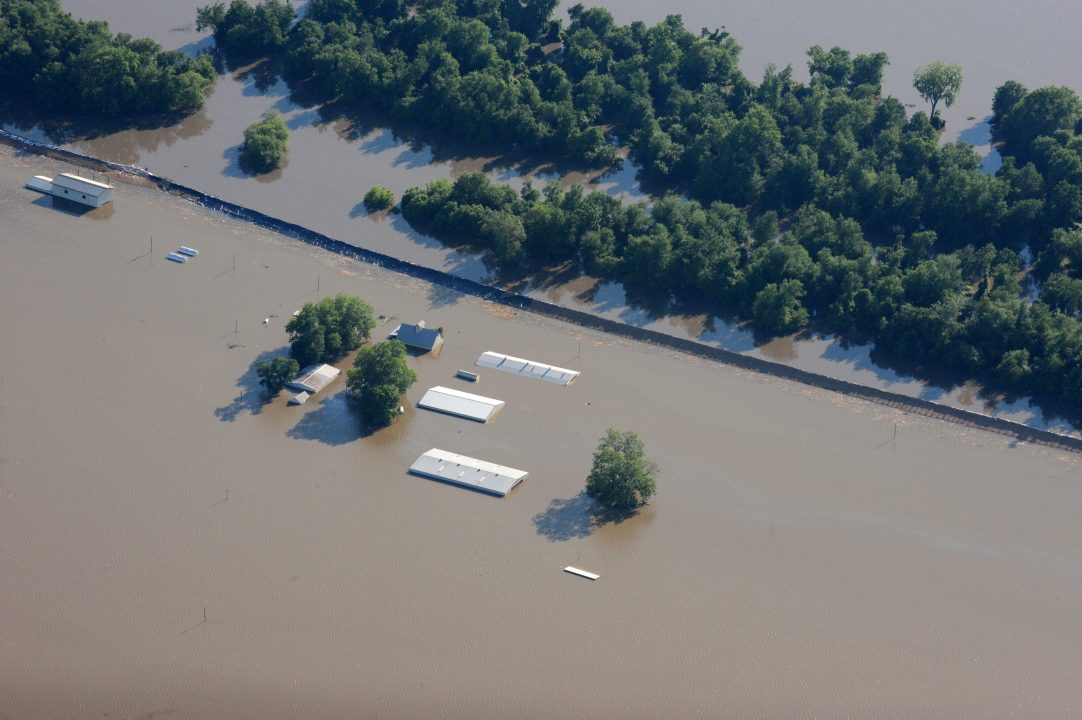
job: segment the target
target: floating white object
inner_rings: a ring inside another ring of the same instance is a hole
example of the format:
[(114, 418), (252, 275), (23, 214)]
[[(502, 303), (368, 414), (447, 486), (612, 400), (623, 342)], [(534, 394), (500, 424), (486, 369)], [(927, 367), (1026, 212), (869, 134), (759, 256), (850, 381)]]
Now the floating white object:
[(410, 472), (419, 475), (482, 491), (503, 497), (516, 485), (528, 476), (528, 472), (434, 448), (419, 457), (411, 467)]
[(481, 422), (487, 422), (506, 405), (503, 401), (472, 394), (440, 386), (436, 386), (427, 391), (418, 403), (419, 407), (436, 411)]
[(191, 257), (195, 257), (199, 255), (199, 251), (190, 247), (181, 245), (178, 249), (177, 252), (181, 254), (186, 255)]
[(479, 375), (475, 373), (464, 370), (459, 370), (455, 373), (457, 377), (473, 382), (479, 382)]
[(570, 384), (576, 380), (580, 372), (493, 352), (484, 352), (475, 364), (480, 366), (529, 377), (565, 386)]
[(573, 574), (592, 580), (597, 580), (600, 576), (597, 574), (571, 566), (564, 567), (565, 572)]
[(181, 263), (182, 264), (187, 262), (188, 258), (182, 255), (175, 253), (168, 253), (166, 256), (167, 259), (177, 263)]

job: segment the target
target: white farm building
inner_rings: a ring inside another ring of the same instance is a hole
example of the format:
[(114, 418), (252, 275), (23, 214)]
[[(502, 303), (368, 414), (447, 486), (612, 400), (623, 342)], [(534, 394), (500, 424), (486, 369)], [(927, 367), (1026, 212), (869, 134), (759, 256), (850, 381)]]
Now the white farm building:
[(341, 371), (330, 365), (322, 364), (305, 367), (295, 379), (286, 385), (287, 388), (311, 395), (315, 395), (337, 378)]
[(29, 188), (94, 208), (100, 207), (107, 203), (112, 201), (113, 186), (69, 173), (63, 173), (51, 178), (36, 175), (28, 184)]
[(528, 472), (507, 467), (434, 448), (420, 456), (410, 469), (411, 473), (504, 497), (510, 490), (527, 477)]
[(578, 378), (581, 372), (493, 352), (484, 352), (477, 361), (475, 365), (532, 378), (564, 386), (571, 384)]
[(436, 386), (427, 391), (418, 403), (419, 407), (473, 420), (484, 423), (490, 419), (504, 407), (504, 401), (464, 392), (440, 386)]

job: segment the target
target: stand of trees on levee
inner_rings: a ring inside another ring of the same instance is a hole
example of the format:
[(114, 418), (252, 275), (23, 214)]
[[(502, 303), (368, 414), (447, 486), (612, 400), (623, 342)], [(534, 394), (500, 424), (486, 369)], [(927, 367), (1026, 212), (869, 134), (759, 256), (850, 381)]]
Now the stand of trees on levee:
[(644, 444), (636, 433), (630, 431), (622, 432), (609, 428), (594, 453), (592, 467), (586, 482), (586, 491), (601, 507), (623, 512), (631, 511), (647, 503), (656, 490), (656, 465), (646, 458)]
[(279, 168), (288, 151), (289, 135), (288, 127), (278, 111), (272, 110), (266, 113), (262, 119), (251, 124), (244, 130), (244, 141), (240, 150), (239, 160), (241, 167), (247, 171), (258, 173), (265, 173)]
[(113, 35), (105, 22), (77, 20), (62, 9), (60, 0), (0, 0), (0, 92), (17, 97), (31, 98), (42, 108), (56, 112), (85, 114), (96, 113), (111, 117), (189, 112), (200, 109), (213, 84), (216, 73), (209, 55), (202, 54), (192, 59), (177, 51), (164, 52), (158, 44), (148, 39), (135, 39), (124, 33)]
[[(750, 318), (762, 332), (788, 332), (808, 325), (877, 345), (923, 365), (981, 377), (1005, 390), (1082, 403), (1082, 229), (1082, 104), (1072, 90), (1053, 86), (1032, 91), (1008, 81), (995, 94), (991, 129), (1004, 164), (994, 176), (981, 171), (981, 159), (968, 144), (937, 142), (938, 115), (907, 111), (900, 101), (880, 94), (886, 55), (813, 47), (808, 51), (809, 83), (796, 81), (790, 68), (768, 67), (758, 84), (740, 73), (738, 44), (726, 31), (689, 32), (678, 15), (651, 26), (638, 21), (620, 26), (606, 9), (574, 6), (567, 27), (551, 17), (559, 2), (448, 0), (311, 0), (302, 19), (284, 32), (282, 3), (266, 2), (254, 8), (236, 0), (223, 12), (214, 10), (216, 40), (227, 53), (275, 53), (288, 76), (347, 109), (382, 110), (391, 120), (554, 159), (604, 167), (617, 161), (615, 140), (629, 149), (645, 188), (690, 197), (662, 196), (648, 209), (577, 189), (512, 192), (473, 175), (406, 192), (401, 208), (412, 225), (448, 240), (472, 242), (488, 250), (504, 269), (571, 261), (590, 273), (676, 296), (711, 302), (722, 312)], [(934, 110), (952, 103), (962, 83), (960, 67), (935, 61), (914, 72), (914, 85)]]

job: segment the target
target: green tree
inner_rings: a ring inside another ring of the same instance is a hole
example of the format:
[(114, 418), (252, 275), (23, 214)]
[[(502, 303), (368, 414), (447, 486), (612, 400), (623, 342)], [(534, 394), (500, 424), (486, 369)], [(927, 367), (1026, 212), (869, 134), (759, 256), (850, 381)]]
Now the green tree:
[(250, 58), (276, 52), (284, 46), (287, 34), (296, 15), (291, 5), (283, 0), (265, 0), (254, 7), (250, 6), (243, 0), (233, 0), (227, 8), (222, 2), (198, 8), (196, 19), (196, 30), (212, 29), (216, 44), (232, 58)]
[(371, 188), (366, 194), (363, 201), (366, 209), (370, 213), (388, 209), (394, 205), (394, 195), (389, 189), (376, 185)]
[(752, 310), (752, 314), (756, 328), (769, 333), (782, 333), (795, 330), (807, 324), (809, 315), (802, 302), (805, 292), (801, 281), (794, 279), (787, 279), (778, 284), (772, 283), (767, 285), (756, 294)]
[(267, 361), (263, 361), (257, 364), (256, 371), (261, 383), (269, 395), (275, 395), (299, 372), (300, 366), (296, 360), (283, 356), (279, 356)]
[(285, 328), (291, 339), (291, 354), (303, 367), (322, 361), (331, 360), (359, 346), (362, 340), (367, 338), (375, 324), (373, 309), (360, 298), (341, 294), (332, 297), (327, 297), (316, 303), (306, 303), (297, 315), (291, 318)]
[(600, 504), (606, 507), (622, 511), (632, 510), (646, 504), (656, 490), (656, 465), (646, 459), (644, 445), (636, 433), (630, 431), (622, 432), (610, 428), (600, 442), (593, 456), (593, 465), (586, 482), (586, 493)]
[(396, 340), (389, 340), (362, 348), (355, 359), (354, 368), (349, 370), (347, 376), (347, 385), (350, 391), (359, 401), (365, 422), (373, 426), (380, 427), (390, 424), (398, 415), (398, 409), (401, 397), (417, 379), (416, 373), (407, 365), (405, 345)]
[(269, 172), (279, 167), (288, 151), (289, 130), (278, 111), (272, 110), (264, 115), (263, 119), (252, 124), (244, 131), (244, 140), (240, 154), (240, 163), (247, 170), (259, 173)]
[(937, 104), (942, 100), (946, 107), (952, 106), (961, 87), (963, 79), (962, 68), (956, 64), (936, 61), (930, 64), (917, 69), (914, 74), (913, 81), (914, 87), (924, 100), (931, 103), (930, 116), (935, 117)]

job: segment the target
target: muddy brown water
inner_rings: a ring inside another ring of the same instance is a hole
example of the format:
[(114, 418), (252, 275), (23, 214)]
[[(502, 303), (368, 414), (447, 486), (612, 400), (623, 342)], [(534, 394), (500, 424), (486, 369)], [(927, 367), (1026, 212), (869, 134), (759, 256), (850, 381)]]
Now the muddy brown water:
[[(151, 189), (120, 184), (112, 209), (77, 215), (20, 186), (30, 175), (71, 169), (2, 147), (0, 157), (0, 625), (0, 717), (355, 718), (1077, 717), (1082, 707), (1082, 489), (1079, 458), (748, 373), (512, 311), (331, 255), (223, 218)], [(301, 409), (260, 401), (250, 368), (285, 346), (284, 318), (317, 292), (363, 295), (391, 323), (422, 318), (448, 332), (442, 356), (410, 359), (421, 379), (408, 393), (406, 414), (394, 427), (366, 436), (343, 399), (341, 380)], [(637, 430), (660, 469), (659, 494), (638, 518), (595, 526), (581, 492), (594, 444), (608, 425)], [(414, 458), (434, 446), (529, 470), (530, 478), (503, 500), (407, 475)], [(582, 378), (568, 389), (484, 370), (476, 387), (453, 379), (484, 350), (502, 351), (582, 370)], [(419, 410), (414, 403), (436, 383), (476, 391), (508, 402), (493, 423), (481, 425)], [(163, 258), (181, 242), (202, 252), (182, 267)], [(570, 563), (601, 574), (594, 583), (561, 572)]]
[[(368, 126), (332, 116), (293, 97), (285, 84), (258, 66), (221, 77), (204, 110), (167, 129), (122, 131), (71, 143), (74, 149), (114, 161), (140, 165), (201, 190), (353, 243), (475, 279), (485, 279), (490, 274), (479, 257), (451, 249), (416, 233), (397, 216), (368, 216), (360, 200), (373, 183), (383, 184), (399, 194), (408, 187), (471, 170), (486, 170), (496, 179), (518, 186), (526, 176), (542, 182), (559, 176), (563, 183), (590, 181), (598, 188), (632, 200), (643, 197), (630, 162), (615, 174), (600, 178), (571, 173), (560, 176), (549, 165), (498, 157), (481, 157), (400, 137), (374, 120)], [(921, 103), (910, 85), (915, 67), (938, 58), (963, 64), (966, 81), (957, 103), (946, 111), (948, 140), (958, 137), (988, 151), (987, 117), (994, 87), (1011, 78), (1031, 86), (1065, 84), (1081, 90), (1082, 62), (1074, 43), (1082, 30), (1082, 5), (1062, 0), (1046, 0), (1038, 5), (967, 0), (944, 7), (926, 0), (904, 3), (817, 0), (813, 2), (707, 3), (678, 0), (663, 7), (640, 2), (604, 2), (620, 22), (660, 20), (665, 13), (681, 13), (688, 27), (726, 27), (743, 46), (742, 66), (751, 79), (759, 78), (766, 63), (792, 64), (798, 77), (806, 76), (804, 51), (812, 44), (839, 45), (855, 52), (886, 51), (892, 60), (885, 74), (885, 90), (918, 107)], [(1011, 399), (981, 392), (977, 385), (922, 380), (874, 361), (869, 347), (850, 347), (831, 338), (787, 338), (762, 347), (744, 327), (710, 315), (655, 313), (628, 300), (621, 286), (607, 283), (584, 293), (577, 290), (590, 279), (535, 288), (529, 292), (582, 310), (732, 350), (783, 361), (803, 369), (1066, 433), (1078, 433), (1077, 425), (1023, 399)], [(80, 17), (107, 20), (115, 30), (150, 36), (166, 47), (192, 51), (210, 46), (207, 34), (194, 31), (194, 15), (201, 1), (65, 0), (65, 7)], [(271, 108), (283, 112), (291, 129), (291, 150), (286, 167), (256, 179), (244, 176), (236, 163), (242, 129)], [(30, 136), (44, 137), (37, 127), (9, 123), (6, 127)]]

